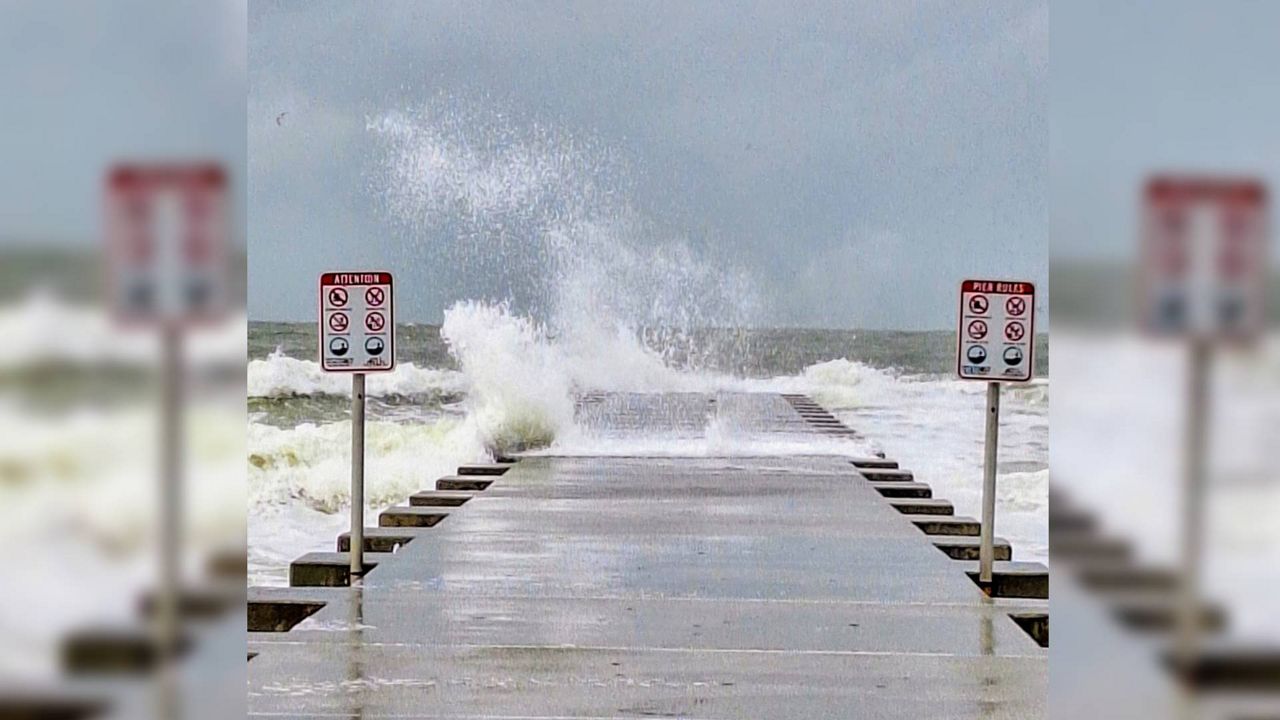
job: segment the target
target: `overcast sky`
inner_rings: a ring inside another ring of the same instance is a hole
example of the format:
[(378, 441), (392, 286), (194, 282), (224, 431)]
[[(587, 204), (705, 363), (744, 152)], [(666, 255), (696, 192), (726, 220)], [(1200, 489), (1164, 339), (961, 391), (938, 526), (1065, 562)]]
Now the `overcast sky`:
[(1280, 45), (1276, 41), (1276, 28), (1280, 27), (1280, 3), (1167, 0), (1154, 12), (1151, 3), (1107, 0), (1054, 2), (1050, 86), (1052, 230), (1052, 257), (1130, 260), (1136, 256), (1137, 195), (1147, 175), (1160, 170), (1191, 170), (1259, 176), (1272, 182), (1280, 173), (1280, 76)]
[[(0, 159), (0, 245), (46, 243), (72, 247), (99, 247), (103, 175), (108, 164), (122, 159), (195, 157), (222, 161), (238, 189), (243, 189), (245, 153), (246, 8), (241, 0), (217, 0), (195, 3), (118, 0), (110, 2), (48, 2), (44, 0), (11, 0), (3, 4), (0, 31)], [(237, 192), (237, 215), (243, 215)]]
[(386, 212), (377, 138), (367, 124), (394, 111), (413, 113), (456, 97), (471, 109), (489, 102), (515, 124), (540, 124), (555, 134), (586, 138), (626, 160), (628, 203), (664, 230), (652, 242), (683, 236), (707, 255), (731, 259), (757, 289), (761, 324), (943, 329), (951, 324), (957, 285), (965, 275), (1045, 279), (1047, 266), (1047, 95), (1048, 11), (1044, 3), (905, 3), (894, 1), (861, 3), (703, 2), (696, 3), (254, 2), (249, 16), (249, 309), (253, 319), (310, 319), (314, 313), (315, 275), (324, 269), (379, 266), (398, 272), (400, 318), (433, 321), (459, 296), (502, 294), (482, 277), (458, 281), (473, 268), (417, 263), (406, 250), (447, 239), (421, 237)]

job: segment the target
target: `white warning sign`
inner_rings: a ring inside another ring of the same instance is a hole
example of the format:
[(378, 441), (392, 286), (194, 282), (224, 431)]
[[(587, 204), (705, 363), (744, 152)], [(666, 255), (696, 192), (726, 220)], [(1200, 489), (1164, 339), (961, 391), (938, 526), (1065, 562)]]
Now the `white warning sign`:
[(1266, 247), (1269, 234), (1267, 189), (1260, 180), (1185, 176), (1160, 176), (1152, 178), (1145, 188), (1140, 283), (1142, 325), (1154, 335), (1215, 339), (1248, 340), (1263, 332), (1265, 311)]
[(1026, 382), (1033, 378), (1035, 291), (1033, 283), (1016, 281), (966, 280), (961, 285), (957, 351), (957, 374), (962, 379), (1009, 382)]
[(229, 195), (227, 174), (219, 164), (199, 163), (133, 163), (116, 165), (107, 173), (106, 184), (107, 293), (114, 316), (124, 323), (178, 325), (222, 320), (230, 301), (228, 262), (229, 228)]
[(375, 372), (393, 370), (395, 362), (393, 299), (393, 278), (388, 272), (330, 272), (320, 275), (319, 294), (319, 338), (322, 370), (332, 372)]

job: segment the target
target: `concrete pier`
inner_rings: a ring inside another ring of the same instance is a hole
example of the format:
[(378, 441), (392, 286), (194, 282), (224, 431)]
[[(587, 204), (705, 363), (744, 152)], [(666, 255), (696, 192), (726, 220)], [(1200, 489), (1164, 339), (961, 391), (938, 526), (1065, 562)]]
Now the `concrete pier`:
[[(1022, 602), (988, 598), (936, 542), (955, 538), (926, 536), (919, 523), (975, 523), (971, 519), (902, 513), (845, 457), (737, 457), (527, 457), (499, 476), (461, 473), (434, 484), (438, 491), (473, 493), (436, 527), (422, 528), (394, 554), (366, 556), (376, 565), (356, 587), (328, 589), (325, 605), (286, 632), (252, 633), (248, 683), (251, 716), (402, 718), (627, 718), (641, 716), (705, 718), (1044, 718), (1048, 653), (1011, 614), (1038, 612)], [(606, 431), (624, 433), (628, 421), (702, 427), (709, 412), (758, 432), (809, 432), (789, 400), (777, 396), (724, 394), (717, 396), (594, 396), (579, 409)], [(344, 571), (345, 555), (317, 552), (294, 564), (327, 580)]]

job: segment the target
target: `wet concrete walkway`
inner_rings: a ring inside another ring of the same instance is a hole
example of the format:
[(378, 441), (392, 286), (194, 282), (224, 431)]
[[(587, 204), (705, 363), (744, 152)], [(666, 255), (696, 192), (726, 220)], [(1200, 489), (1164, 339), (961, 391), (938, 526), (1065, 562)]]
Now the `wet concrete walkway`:
[[(1007, 616), (1011, 609), (985, 597), (963, 572), (863, 479), (844, 457), (527, 458), (367, 575), (362, 587), (324, 590), (328, 605), (288, 633), (251, 633), (249, 676), (250, 715), (295, 717), (510, 718), (1043, 718), (1047, 688), (1047, 654)], [(751, 414), (789, 424), (796, 418), (775, 395), (753, 402), (768, 412)], [(684, 411), (670, 414), (683, 427)]]

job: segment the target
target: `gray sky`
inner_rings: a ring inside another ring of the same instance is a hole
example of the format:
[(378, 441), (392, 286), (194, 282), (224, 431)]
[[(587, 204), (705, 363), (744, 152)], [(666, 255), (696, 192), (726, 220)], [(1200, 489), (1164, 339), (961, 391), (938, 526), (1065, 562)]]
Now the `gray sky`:
[[(628, 237), (632, 246), (684, 239), (709, 266), (744, 275), (757, 301), (750, 323), (883, 328), (947, 328), (953, 323), (957, 285), (966, 275), (1021, 278), (1044, 284), (1047, 273), (1048, 9), (1044, 3), (894, 2), (871, 3), (696, 3), (252, 2), (249, 13), (249, 310), (253, 319), (309, 320), (314, 316), (316, 275), (323, 270), (384, 267), (397, 272), (400, 319), (435, 322), (453, 301), (470, 296), (502, 297), (508, 279), (484, 262), (485, 250), (500, 243), (481, 232), (459, 240), (457, 223), (408, 223), (387, 209), (386, 151), (367, 124), (396, 111), (411, 114), (458, 104), (508, 133), (578, 139), (612, 159), (610, 176), (600, 181), (652, 230)], [(432, 246), (462, 243), (469, 252), (440, 253)]]
[(1137, 204), (1142, 183), (1153, 170), (1189, 170), (1255, 175), (1273, 181), (1280, 172), (1280, 90), (1275, 69), (1280, 63), (1280, 47), (1274, 38), (1280, 23), (1280, 3), (1171, 1), (1158, 4), (1131, 1), (1089, 0), (1054, 3), (1050, 85), (1051, 143), (1051, 253), (1054, 258), (1124, 260), (1136, 256)]
[(0, 34), (0, 97), (5, 98), (0, 111), (4, 129), (0, 136), (0, 245), (46, 243), (70, 247), (98, 246), (103, 175), (108, 164), (125, 158), (217, 158), (227, 167), (233, 182), (242, 191), (246, 140), (242, 124), (245, 111), (245, 4), (240, 0), (189, 3), (125, 0), (65, 3), (25, 0), (4, 3)]

